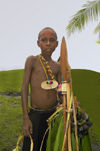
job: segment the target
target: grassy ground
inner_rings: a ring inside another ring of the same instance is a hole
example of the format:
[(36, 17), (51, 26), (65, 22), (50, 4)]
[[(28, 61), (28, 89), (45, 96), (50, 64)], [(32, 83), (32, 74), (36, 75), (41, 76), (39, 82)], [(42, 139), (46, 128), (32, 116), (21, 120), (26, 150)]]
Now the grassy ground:
[[(81, 103), (81, 107), (84, 108), (82, 109), (88, 113), (90, 118), (93, 123), (93, 128), (91, 129), (92, 135), (93, 136), (95, 136), (93, 140), (92, 138), (92, 141), (97, 142), (97, 140), (100, 140), (100, 129), (99, 131), (100, 126), (100, 122), (99, 118), (100, 112), (99, 106), (100, 108), (100, 73), (95, 72), (86, 70), (72, 70), (72, 74), (73, 86), (74, 95), (77, 96), (78, 101), (82, 102)], [(20, 98), (10, 97), (7, 98), (7, 97), (0, 96), (0, 151), (10, 151), (14, 145), (15, 145), (17, 140), (17, 136), (21, 133), (22, 117), (21, 105)], [(11, 71), (4, 71), (0, 72), (0, 92), (20, 92), (21, 90), (22, 81), (23, 77), (23, 70), (13, 70)]]
[(0, 71), (0, 92), (17, 92), (21, 91), (21, 88), (23, 76), (23, 70), (22, 69), (20, 70), (16, 70), (4, 71)]
[(14, 146), (15, 145), (17, 140), (17, 136), (21, 133), (22, 117), (21, 102), (19, 98), (10, 97), (8, 98), (1, 96), (0, 97), (0, 151), (11, 151), (11, 150)]
[(78, 101), (82, 102), (81, 103), (81, 106), (83, 110), (84, 110), (88, 113), (90, 118), (93, 123), (93, 126), (98, 139), (100, 140), (100, 115), (99, 117), (100, 113), (100, 73), (95, 72), (86, 70), (73, 70), (72, 73), (73, 85), (73, 89), (74, 93), (77, 97)]

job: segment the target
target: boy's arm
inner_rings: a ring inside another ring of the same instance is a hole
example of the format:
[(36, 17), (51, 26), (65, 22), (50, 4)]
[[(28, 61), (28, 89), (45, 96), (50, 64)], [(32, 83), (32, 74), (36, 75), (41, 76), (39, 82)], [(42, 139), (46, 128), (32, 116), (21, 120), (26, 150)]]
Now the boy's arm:
[(30, 120), (29, 119), (27, 108), (28, 100), (28, 95), (29, 85), (31, 73), (32, 67), (32, 62), (33, 56), (29, 56), (31, 57), (28, 57), (25, 64), (24, 75), (22, 87), (22, 93), (21, 98), (22, 102), (23, 116), (23, 121), (24, 119), (23, 123), (23, 127), (22, 131), (23, 129), (23, 134), (26, 135), (30, 134), (28, 133), (32, 131), (32, 125)]

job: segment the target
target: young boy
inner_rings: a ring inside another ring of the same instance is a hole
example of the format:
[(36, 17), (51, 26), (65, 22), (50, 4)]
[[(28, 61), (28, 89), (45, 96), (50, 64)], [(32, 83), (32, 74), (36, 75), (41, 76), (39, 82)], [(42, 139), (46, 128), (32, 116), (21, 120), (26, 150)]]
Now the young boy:
[[(57, 62), (53, 61), (51, 57), (53, 53), (58, 45), (57, 36), (56, 32), (51, 28), (47, 27), (40, 31), (39, 36), (38, 34), (38, 39), (37, 43), (41, 50), (41, 54), (36, 56), (31, 56), (27, 58), (25, 65), (24, 76), (22, 88), (22, 99), (23, 119), (23, 125), (22, 129), (24, 137), (24, 141), (22, 151), (29, 151), (30, 149), (30, 140), (28, 136), (31, 135), (33, 139), (34, 147), (34, 151), (38, 151), (40, 150), (41, 142), (43, 138), (45, 132), (48, 126), (46, 120), (53, 114), (56, 109), (58, 101), (57, 100), (57, 93), (55, 88), (53, 89), (48, 89), (46, 90), (41, 87), (42, 82), (46, 81), (47, 79), (51, 80), (49, 84), (45, 82), (47, 86), (53, 83), (52, 79), (53, 80), (57, 80), (59, 84), (61, 81), (60, 64)], [(29, 114), (27, 110), (28, 98), (28, 91), (29, 85), (30, 83), (31, 93), (30, 100), (31, 108)], [(42, 149), (42, 151), (46, 151), (46, 136), (44, 142)]]

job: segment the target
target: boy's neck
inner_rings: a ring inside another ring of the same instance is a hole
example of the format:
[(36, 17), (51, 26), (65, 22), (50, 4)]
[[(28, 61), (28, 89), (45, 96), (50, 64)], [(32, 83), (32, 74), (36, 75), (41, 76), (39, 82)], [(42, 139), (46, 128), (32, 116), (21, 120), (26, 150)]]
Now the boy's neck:
[(51, 57), (52, 56), (46, 56), (43, 54), (40, 55), (43, 56), (46, 61), (50, 62), (52, 60)]

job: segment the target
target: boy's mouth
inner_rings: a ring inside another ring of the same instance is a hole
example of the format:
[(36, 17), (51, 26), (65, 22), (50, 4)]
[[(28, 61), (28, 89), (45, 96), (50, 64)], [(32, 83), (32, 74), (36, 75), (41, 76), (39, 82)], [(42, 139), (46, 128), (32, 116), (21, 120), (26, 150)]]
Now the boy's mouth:
[(46, 48), (46, 51), (51, 51), (53, 49), (49, 48)]

